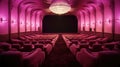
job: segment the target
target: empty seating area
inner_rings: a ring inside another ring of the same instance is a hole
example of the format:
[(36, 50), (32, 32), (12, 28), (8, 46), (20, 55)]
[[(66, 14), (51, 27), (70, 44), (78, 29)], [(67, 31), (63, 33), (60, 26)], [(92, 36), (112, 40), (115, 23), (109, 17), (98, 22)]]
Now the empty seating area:
[(86, 34), (80, 33), (82, 34), (64, 34), (62, 35), (64, 40), (66, 43), (66, 45), (76, 58), (77, 61), (84, 67), (119, 67), (120, 65), (120, 50), (119, 45), (120, 47), (120, 41), (113, 41), (108, 37), (103, 37), (90, 33), (92, 34)]
[(46, 57), (47, 56), (48, 56), (54, 47), (55, 44), (57, 39), (58, 39), (58, 35), (56, 34), (36, 34), (32, 35), (24, 35), (22, 36), (18, 39), (11, 39), (11, 42), (7, 43), (9, 42), (1, 42), (0, 45), (0, 67), (40, 67), (43, 63)]
[[(68, 49), (64, 49), (67, 50), (69, 49), (68, 53), (70, 51), (77, 61), (82, 67), (119, 67), (120, 65), (120, 41), (114, 41), (109, 38), (111, 37), (103, 37), (96, 35), (92, 33), (88, 34), (83, 33), (79, 34), (62, 34), (62, 36), (58, 34), (38, 34), (28, 35), (24, 35), (19, 38), (13, 39), (11, 39), (11, 42), (0, 42), (0, 66), (9, 67), (44, 67), (48, 66), (44, 64), (46, 58), (49, 56), (51, 56), (51, 57), (49, 57), (49, 59), (51, 58), (55, 59), (52, 56), (54, 56), (55, 56), (54, 53), (56, 53), (55, 49), (52, 55), (49, 54), (51, 53), (53, 48), (54, 48), (55, 44), (57, 44), (57, 46), (62, 45), (63, 42), (61, 42), (63, 37), (63, 41), (64, 40)], [(63, 47), (55, 47), (56, 50), (57, 49), (64, 48), (65, 46)], [(51, 63), (53, 64), (55, 61)], [(61, 51), (60, 49), (58, 52)], [(59, 40), (61, 41), (56, 41)], [(61, 53), (60, 55), (62, 56)], [(61, 57), (57, 58), (58, 59)], [(45, 62), (48, 63), (50, 62)], [(65, 61), (67, 61), (66, 59)], [(42, 66), (43, 65), (45, 66)]]

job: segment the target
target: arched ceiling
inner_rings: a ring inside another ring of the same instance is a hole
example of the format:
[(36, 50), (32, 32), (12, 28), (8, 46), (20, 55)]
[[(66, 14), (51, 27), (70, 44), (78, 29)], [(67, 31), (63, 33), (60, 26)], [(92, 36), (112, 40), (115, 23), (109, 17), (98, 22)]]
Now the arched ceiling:
[[(35, 7), (33, 7), (33, 9), (37, 7), (40, 7), (38, 8), (40, 9), (46, 13), (46, 14), (50, 14), (53, 12), (50, 12), (49, 8), (48, 10), (49, 7), (52, 3), (53, 2), (56, 0), (24, 0), (23, 4), (24, 2), (23, 6), (24, 8), (24, 5), (31, 4), (29, 5), (37, 6)], [(76, 13), (78, 10), (83, 9), (83, 8), (85, 5), (89, 5), (89, 3), (94, 3), (94, 5), (96, 1), (99, 1), (97, 0), (64, 0), (67, 1), (69, 3), (72, 9), (69, 13), (70, 14)], [(31, 3), (35, 2), (34, 3), (34, 4)], [(22, 1), (23, 0), (21, 0), (21, 1)]]

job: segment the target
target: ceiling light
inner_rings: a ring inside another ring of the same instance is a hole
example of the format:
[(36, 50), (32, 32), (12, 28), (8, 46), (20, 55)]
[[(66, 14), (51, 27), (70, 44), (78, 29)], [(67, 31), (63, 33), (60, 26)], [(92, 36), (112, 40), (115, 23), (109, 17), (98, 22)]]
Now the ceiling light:
[(50, 10), (51, 11), (56, 14), (60, 14), (58, 15), (64, 14), (70, 11), (71, 9), (71, 7), (68, 3), (64, 2), (54, 2), (56, 3), (52, 3), (49, 8)]

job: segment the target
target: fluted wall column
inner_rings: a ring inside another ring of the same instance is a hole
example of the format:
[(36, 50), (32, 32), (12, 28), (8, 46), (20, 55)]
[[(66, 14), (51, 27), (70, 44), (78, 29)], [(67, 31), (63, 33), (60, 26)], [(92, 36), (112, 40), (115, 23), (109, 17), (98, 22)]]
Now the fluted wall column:
[(8, 0), (8, 41), (11, 42), (11, 0)]

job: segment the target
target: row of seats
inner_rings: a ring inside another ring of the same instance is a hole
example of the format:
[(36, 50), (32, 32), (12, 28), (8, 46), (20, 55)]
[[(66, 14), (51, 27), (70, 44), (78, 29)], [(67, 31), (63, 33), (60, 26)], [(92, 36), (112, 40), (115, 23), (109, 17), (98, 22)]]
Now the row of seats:
[(58, 35), (54, 34), (41, 35), (37, 34), (35, 36), (35, 34), (30, 36), (26, 35), (28, 36), (23, 35), (25, 36), (20, 36), (25, 39), (11, 39), (13, 40), (9, 43), (5, 42), (1, 42), (0, 45), (0, 67), (40, 67), (43, 62), (44, 62), (46, 55), (49, 55), (53, 48), (58, 37)]
[[(108, 39), (110, 38), (106, 37), (100, 37), (96, 35), (92, 34), (88, 35), (89, 34), (65, 34), (64, 33), (63, 38), (65, 41), (67, 46), (70, 50), (76, 57), (76, 58), (80, 64), (84, 67), (120, 67), (118, 66), (120, 63), (119, 64), (120, 59), (120, 41), (115, 41), (115, 42)], [(108, 59), (112, 59), (109, 63), (109, 60)], [(106, 56), (111, 56), (109, 57)], [(119, 59), (116, 59), (117, 58)], [(104, 61), (106, 62), (103, 62)]]
[(84, 48), (82, 48), (78, 53), (77, 51), (76, 57), (77, 61), (84, 67), (120, 67), (120, 51), (116, 50), (118, 51), (114, 50), (106, 51), (92, 52)]
[[(83, 34), (85, 35), (81, 34), (78, 34), (74, 36), (73, 34), (71, 35), (63, 35), (63, 39), (65, 40), (67, 46), (71, 51), (74, 55), (76, 55), (76, 51), (81, 49), (82, 48), (86, 48), (92, 51), (97, 52), (95, 51), (108, 50), (106, 49), (111, 50), (116, 49), (120, 49), (120, 42), (119, 41), (113, 42), (114, 41), (110, 42), (109, 38), (105, 37), (102, 38), (95, 35), (88, 35), (90, 36)], [(78, 40), (81, 38), (82, 38), (84, 39)], [(71, 38), (72, 36), (72, 40)], [(84, 36), (85, 38), (83, 38)]]
[(47, 55), (51, 52), (53, 47), (52, 46), (51, 44), (34, 44), (36, 45), (29, 44), (25, 44), (21, 46), (20, 44), (13, 44), (5, 43), (1, 43), (0, 45), (0, 49), (5, 51), (9, 51), (10, 50), (15, 51), (28, 52), (32, 51), (38, 48), (41, 48), (44, 52), (45, 50), (45, 52)]
[(13, 51), (2, 51), (0, 54), (0, 67), (38, 67), (43, 63), (45, 58), (45, 54), (44, 51), (43, 51), (39, 48), (35, 49), (34, 51), (28, 52)]
[[(9, 43), (0, 43), (0, 48), (4, 49), (6, 51), (11, 50), (11, 47), (13, 50), (13, 48), (18, 50), (21, 51), (31, 51), (37, 48), (41, 48), (43, 50), (47, 50), (47, 53), (51, 53), (50, 52), (54, 46), (56, 41), (58, 37), (58, 35), (42, 35), (44, 36), (40, 35), (40, 37), (38, 37), (38, 35), (35, 36), (35, 34), (33, 39), (35, 39), (35, 37), (36, 37), (40, 39), (40, 40), (38, 41), (40, 42), (36, 41), (36, 42), (31, 40), (30, 39), (28, 43), (28, 41), (25, 41), (29, 39), (24, 40), (14, 39), (12, 39), (11, 43), (7, 44)], [(44, 39), (41, 39), (40, 38), (41, 37)], [(49, 40), (50, 38), (51, 40), (51, 41)], [(28, 37), (28, 36), (27, 35), (27, 37)], [(32, 35), (32, 37), (33, 37), (33, 36)], [(48, 37), (47, 38), (47, 36), (48, 36)], [(51, 39), (51, 38), (52, 38), (53, 39)]]
[(53, 34), (45, 34), (47, 35), (43, 34), (45, 35), (39, 34), (35, 34), (33, 35), (24, 35), (19, 38), (19, 40), (17, 39), (12, 39), (12, 42), (10, 43), (14, 43), (25, 44), (33, 44), (40, 43), (44, 44), (51, 43), (54, 47), (55, 43), (55, 42), (58, 37), (58, 35), (57, 34), (51, 35)]

